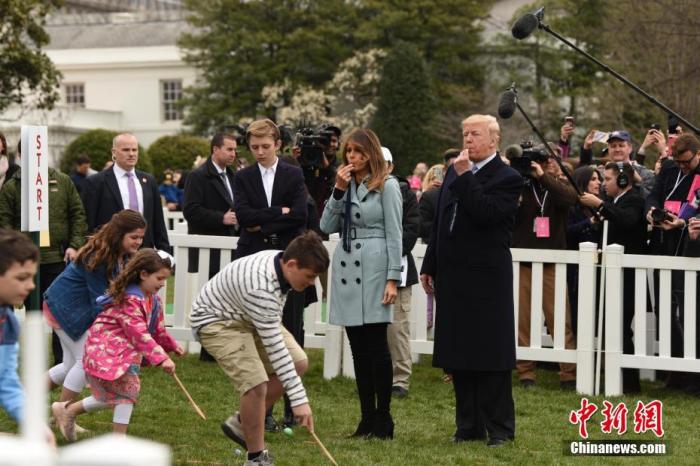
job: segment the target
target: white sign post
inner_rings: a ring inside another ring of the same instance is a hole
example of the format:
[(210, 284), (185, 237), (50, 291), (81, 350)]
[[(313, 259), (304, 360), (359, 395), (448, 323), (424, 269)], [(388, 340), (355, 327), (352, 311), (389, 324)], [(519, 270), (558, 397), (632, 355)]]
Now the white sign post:
[[(39, 309), (38, 285), (30, 301), (33, 305), (27, 310), (24, 329), (22, 333), (22, 372), (26, 395), (25, 407), (22, 420), (21, 431), (26, 440), (39, 444), (46, 445), (45, 433), (47, 396), (44, 378), (46, 367), (46, 340), (43, 327), (43, 317)], [(21, 229), (32, 233), (33, 240), (38, 247), (40, 232), (48, 232), (49, 226), (48, 132), (46, 126), (22, 126), (21, 131)]]
[(22, 204), (21, 221), (21, 231), (37, 232), (48, 231), (49, 225), (48, 194), (49, 190), (48, 169), (48, 138), (46, 126), (21, 126), (21, 133)]

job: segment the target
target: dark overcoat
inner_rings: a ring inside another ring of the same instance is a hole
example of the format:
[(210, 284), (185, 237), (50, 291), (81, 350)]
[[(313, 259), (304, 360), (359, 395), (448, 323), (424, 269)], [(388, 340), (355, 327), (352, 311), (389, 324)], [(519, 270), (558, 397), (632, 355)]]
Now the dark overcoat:
[[(233, 210), (234, 204), (224, 182), (210, 157), (207, 161), (188, 175), (185, 184), (183, 214), (187, 222), (188, 234), (220, 236), (235, 236), (237, 232), (236, 226), (223, 224), (223, 218), (227, 211)], [(210, 276), (219, 271), (220, 250), (213, 248), (210, 252)], [(189, 248), (188, 272), (196, 272), (198, 268), (198, 248)], [(234, 172), (227, 166), (226, 174), (232, 190), (234, 185)]]
[(521, 176), (496, 156), (475, 174), (469, 171), (458, 177), (453, 167), (449, 168), (438, 199), (438, 208), (421, 272), (434, 277), (437, 308), (435, 330), (433, 365), (449, 370), (500, 371), (513, 369), (515, 365), (515, 337), (512, 277), (511, 236), (523, 182)]

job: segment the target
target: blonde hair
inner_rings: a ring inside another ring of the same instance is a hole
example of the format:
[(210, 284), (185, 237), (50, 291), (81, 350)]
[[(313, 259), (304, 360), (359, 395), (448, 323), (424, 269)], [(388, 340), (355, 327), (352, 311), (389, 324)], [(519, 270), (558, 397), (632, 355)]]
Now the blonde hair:
[(388, 173), (388, 166), (383, 157), (381, 150), (381, 144), (376, 134), (371, 129), (357, 128), (352, 131), (347, 137), (344, 143), (342, 152), (343, 156), (344, 165), (348, 164), (346, 153), (348, 143), (354, 143), (359, 149), (368, 159), (370, 177), (367, 186), (368, 190), (377, 190), (382, 191), (385, 178)]
[(245, 136), (247, 142), (249, 142), (251, 137), (272, 137), (275, 142), (281, 139), (279, 128), (275, 124), (271, 119), (260, 119), (252, 122), (247, 128)]
[(444, 174), (445, 169), (443, 164), (437, 164), (430, 167), (425, 176), (422, 183), (422, 191), (424, 192), (430, 189), (435, 177), (435, 172), (438, 168), (442, 169)]
[(498, 148), (500, 141), (500, 127), (496, 118), (490, 115), (473, 114), (466, 118), (461, 123), (462, 127), (467, 124), (486, 124), (488, 130), (491, 137), (495, 140), (496, 146)]

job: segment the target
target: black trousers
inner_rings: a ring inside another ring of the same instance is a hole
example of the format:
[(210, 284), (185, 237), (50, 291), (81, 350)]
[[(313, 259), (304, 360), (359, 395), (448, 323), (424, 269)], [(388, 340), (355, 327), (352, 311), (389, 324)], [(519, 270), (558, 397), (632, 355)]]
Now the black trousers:
[(490, 439), (513, 439), (515, 432), (515, 423), (514, 402), (512, 396), (512, 384), (511, 371), (452, 371), (456, 402), (456, 429), (455, 438), (465, 440), (485, 439), (487, 434)]

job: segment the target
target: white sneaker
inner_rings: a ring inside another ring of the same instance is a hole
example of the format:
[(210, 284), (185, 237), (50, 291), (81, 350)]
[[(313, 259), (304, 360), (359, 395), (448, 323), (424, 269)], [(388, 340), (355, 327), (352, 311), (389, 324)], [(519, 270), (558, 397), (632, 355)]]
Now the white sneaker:
[(243, 466), (274, 466), (273, 460), (267, 450), (263, 450), (259, 456), (253, 460), (246, 460)]

